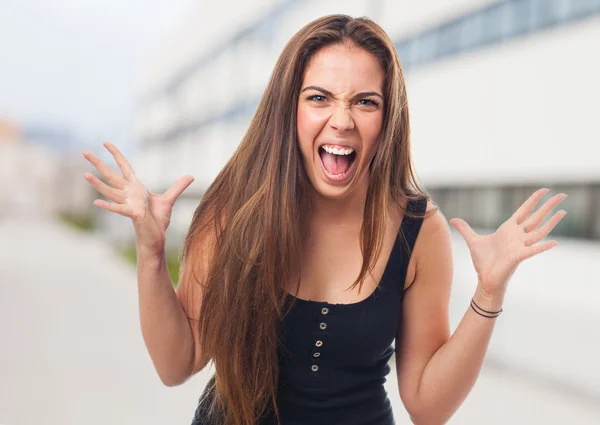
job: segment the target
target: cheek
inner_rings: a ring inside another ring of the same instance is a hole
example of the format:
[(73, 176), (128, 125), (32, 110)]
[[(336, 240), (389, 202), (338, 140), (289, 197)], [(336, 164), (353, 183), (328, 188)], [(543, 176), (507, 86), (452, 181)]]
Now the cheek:
[(361, 138), (363, 139), (364, 147), (369, 153), (374, 154), (377, 147), (382, 127), (382, 115), (377, 116), (371, 116), (366, 119), (361, 123), (360, 128), (362, 129), (361, 134)]
[(301, 106), (299, 106), (297, 114), (297, 123), (299, 143), (302, 149), (311, 150), (315, 139), (322, 129), (326, 121), (326, 117), (322, 110), (314, 108), (308, 108)]

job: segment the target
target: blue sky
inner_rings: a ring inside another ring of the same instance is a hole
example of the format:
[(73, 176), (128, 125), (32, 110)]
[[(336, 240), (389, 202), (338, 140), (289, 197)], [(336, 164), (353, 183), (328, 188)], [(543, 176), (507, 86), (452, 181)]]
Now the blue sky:
[(83, 143), (99, 144), (106, 139), (125, 144), (131, 140), (130, 133), (133, 106), (135, 101), (135, 80), (141, 65), (147, 56), (174, 27), (191, 5), (191, 0), (0, 0), (0, 117), (6, 117), (19, 123), (53, 125), (71, 130), (80, 135)]

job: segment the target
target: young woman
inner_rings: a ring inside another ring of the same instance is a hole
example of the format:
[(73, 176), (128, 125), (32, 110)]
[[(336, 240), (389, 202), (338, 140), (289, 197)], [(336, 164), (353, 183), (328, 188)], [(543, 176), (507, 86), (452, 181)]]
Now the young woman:
[(147, 191), (117, 147), (107, 144), (123, 175), (114, 172), (94, 155), (85, 153), (111, 186), (86, 173), (86, 179), (113, 203), (96, 199), (94, 205), (132, 218), (136, 232), (141, 329), (150, 355), (163, 384), (180, 385), (212, 361), (216, 370), (199, 403), (193, 424), (253, 425), (258, 423), (305, 424), (394, 424), (394, 417), (383, 384), (390, 369), (388, 361), (395, 350), (400, 397), (415, 424), (444, 424), (460, 406), (476, 381), (511, 276), (521, 261), (556, 245), (555, 240), (538, 244), (564, 216), (562, 209), (544, 223), (544, 219), (566, 195), (558, 193), (532, 214), (532, 210), (548, 189), (537, 190), (493, 235), (477, 235), (461, 218), (450, 221), (468, 243), (478, 278), (477, 288), (456, 331), (450, 336), (448, 312), (452, 275), (450, 232), (446, 220), (417, 183), (411, 163), (409, 121), (405, 84), (400, 62), (391, 40), (379, 26), (367, 19), (338, 15), (322, 17), (301, 29), (284, 48), (252, 122), (239, 147), (200, 201), (184, 244), (180, 284), (174, 292), (165, 264), (165, 233), (175, 199), (194, 181), (189, 175), (181, 178), (164, 195)]

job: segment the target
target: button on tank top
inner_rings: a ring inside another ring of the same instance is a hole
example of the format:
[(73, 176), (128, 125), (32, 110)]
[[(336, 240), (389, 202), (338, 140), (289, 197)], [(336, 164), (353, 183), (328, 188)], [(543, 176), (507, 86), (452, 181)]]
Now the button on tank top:
[[(278, 348), (280, 374), (277, 400), (282, 425), (329, 425), (333, 424), (356, 425), (395, 425), (391, 404), (384, 386), (390, 367), (388, 363), (394, 351), (392, 344), (400, 325), (404, 284), (411, 253), (422, 223), (422, 218), (404, 217), (378, 287), (365, 299), (353, 304), (340, 304), (300, 299), (288, 294), (288, 301), (295, 299), (295, 304), (283, 320), (282, 344)], [(427, 200), (423, 199), (408, 201), (407, 209), (420, 215), (426, 211)], [(202, 419), (202, 406), (198, 406), (193, 425), (207, 424)], [(261, 424), (272, 425), (276, 423), (272, 417), (268, 417)]]

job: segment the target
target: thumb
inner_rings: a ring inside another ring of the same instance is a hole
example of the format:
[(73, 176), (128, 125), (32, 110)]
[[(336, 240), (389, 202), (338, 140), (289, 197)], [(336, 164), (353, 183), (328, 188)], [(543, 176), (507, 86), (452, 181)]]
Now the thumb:
[(168, 189), (164, 194), (167, 198), (175, 202), (181, 194), (194, 180), (193, 176), (188, 175), (180, 177), (171, 188)]
[(467, 243), (472, 242), (478, 235), (472, 229), (465, 220), (458, 218), (454, 218), (449, 221), (452, 226), (461, 234)]

